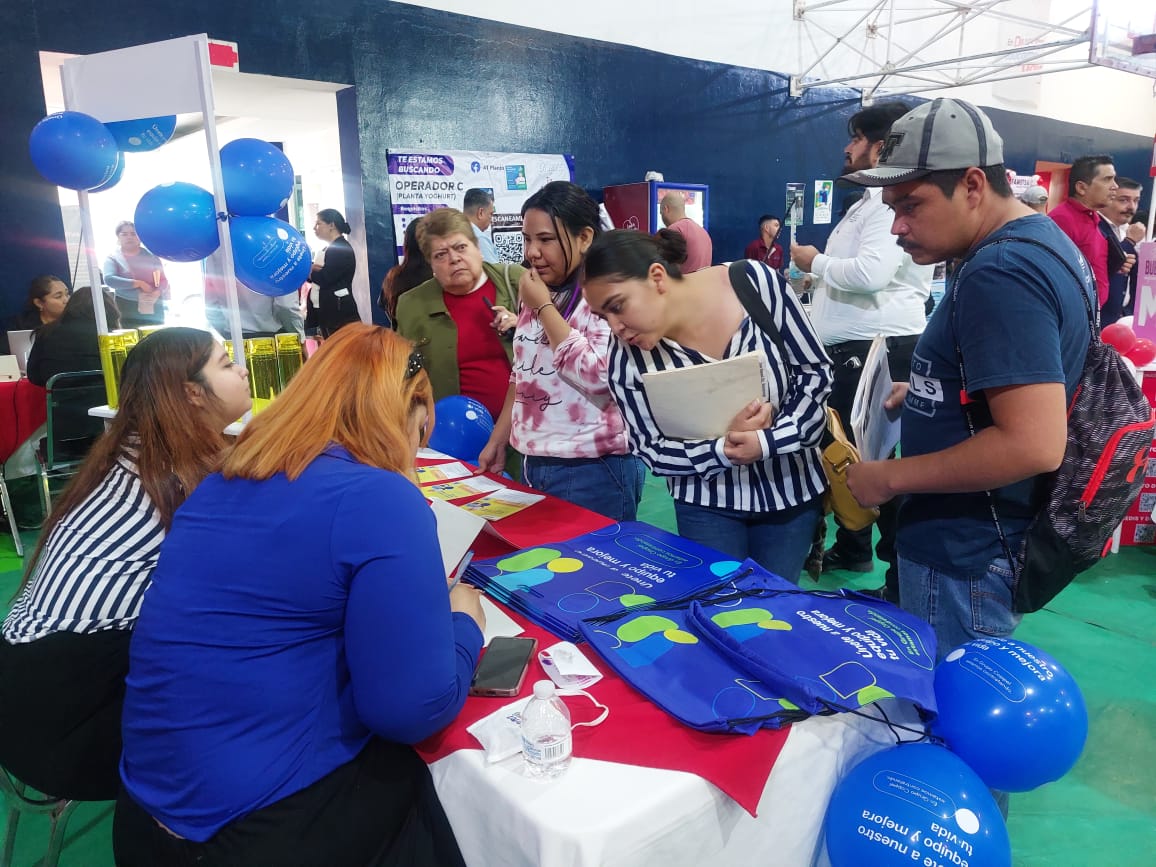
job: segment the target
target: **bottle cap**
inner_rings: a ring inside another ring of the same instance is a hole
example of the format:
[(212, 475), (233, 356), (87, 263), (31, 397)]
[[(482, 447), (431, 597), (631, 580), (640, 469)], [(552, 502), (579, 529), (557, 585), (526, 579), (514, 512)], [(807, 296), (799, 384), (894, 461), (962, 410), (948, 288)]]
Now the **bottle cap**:
[(549, 698), (555, 694), (555, 684), (550, 680), (540, 680), (534, 683), (533, 694), (535, 698)]

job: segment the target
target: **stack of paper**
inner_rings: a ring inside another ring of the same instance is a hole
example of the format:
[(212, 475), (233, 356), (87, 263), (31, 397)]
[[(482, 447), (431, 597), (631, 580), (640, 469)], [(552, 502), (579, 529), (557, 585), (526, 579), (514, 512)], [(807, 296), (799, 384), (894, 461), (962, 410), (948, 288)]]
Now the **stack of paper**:
[(475, 561), (466, 572), (464, 579), (564, 640), (580, 641), (579, 621), (656, 601), (668, 601), (714, 585), (733, 573), (740, 564), (713, 550), (640, 522), (616, 524), (564, 542), (545, 544), (486, 561)]
[(885, 336), (877, 335), (874, 339), (867, 355), (853, 403), (850, 424), (855, 443), (863, 461), (886, 460), (899, 442), (901, 407), (890, 410), (885, 409), (884, 403), (889, 396), (893, 385), (889, 369)]

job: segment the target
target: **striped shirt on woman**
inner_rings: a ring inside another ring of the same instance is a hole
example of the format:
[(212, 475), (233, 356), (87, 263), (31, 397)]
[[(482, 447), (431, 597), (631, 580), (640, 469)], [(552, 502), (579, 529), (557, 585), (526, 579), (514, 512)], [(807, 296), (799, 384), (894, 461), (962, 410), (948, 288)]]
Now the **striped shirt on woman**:
[(773, 340), (761, 332), (748, 316), (728, 344), (724, 358), (761, 350), (768, 361), (771, 392), (780, 396), (770, 428), (758, 432), (765, 459), (746, 465), (733, 465), (724, 453), (725, 437), (709, 440), (677, 440), (664, 437), (653, 418), (642, 381), (642, 374), (705, 363), (715, 360), (664, 337), (653, 350), (645, 350), (614, 340), (610, 351), (609, 372), (611, 392), (623, 413), (633, 449), (656, 475), (665, 476), (672, 496), (679, 501), (701, 506), (749, 512), (777, 511), (797, 506), (824, 494), (826, 484), (819, 445), (826, 425), (825, 404), (832, 383), (831, 363), (797, 298), (766, 265), (748, 261), (747, 274), (779, 330), (788, 355), (784, 360)]
[(89, 633), (113, 629), (132, 629), (139, 614), (142, 598), (155, 568), (165, 531), (158, 514), (140, 481), (132, 454), (121, 455), (103, 480), (79, 505), (63, 517), (52, 530), (32, 576), (4, 622), (3, 637), (12, 644), (27, 643), (57, 632)]

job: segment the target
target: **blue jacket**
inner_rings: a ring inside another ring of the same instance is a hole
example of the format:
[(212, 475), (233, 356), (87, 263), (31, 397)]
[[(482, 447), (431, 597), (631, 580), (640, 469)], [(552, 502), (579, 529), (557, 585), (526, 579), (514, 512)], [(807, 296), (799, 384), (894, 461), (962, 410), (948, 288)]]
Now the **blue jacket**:
[(134, 799), (165, 826), (188, 840), (205, 841), (229, 823), (303, 789), (356, 757), (374, 735), (404, 744), (420, 741), (451, 722), (463, 706), (482, 643), (482, 632), (468, 615), (451, 613), (433, 516), (417, 487), (400, 475), (357, 463), (344, 449), (332, 446), (291, 483), (282, 474), (265, 481), (206, 479), (178, 510), (145, 599), (133, 639), (123, 718), (122, 779)]

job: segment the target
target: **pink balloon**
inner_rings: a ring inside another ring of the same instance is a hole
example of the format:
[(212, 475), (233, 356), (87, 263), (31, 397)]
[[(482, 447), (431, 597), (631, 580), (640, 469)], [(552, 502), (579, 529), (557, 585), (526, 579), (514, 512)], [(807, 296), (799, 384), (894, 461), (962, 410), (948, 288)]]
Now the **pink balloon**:
[(1101, 339), (1106, 343), (1114, 347), (1122, 354), (1127, 354), (1136, 343), (1137, 339), (1131, 328), (1126, 325), (1116, 322), (1104, 327), (1101, 332)]
[(1146, 366), (1156, 359), (1156, 343), (1149, 339), (1145, 338), (1139, 338), (1125, 356), (1139, 368)]

